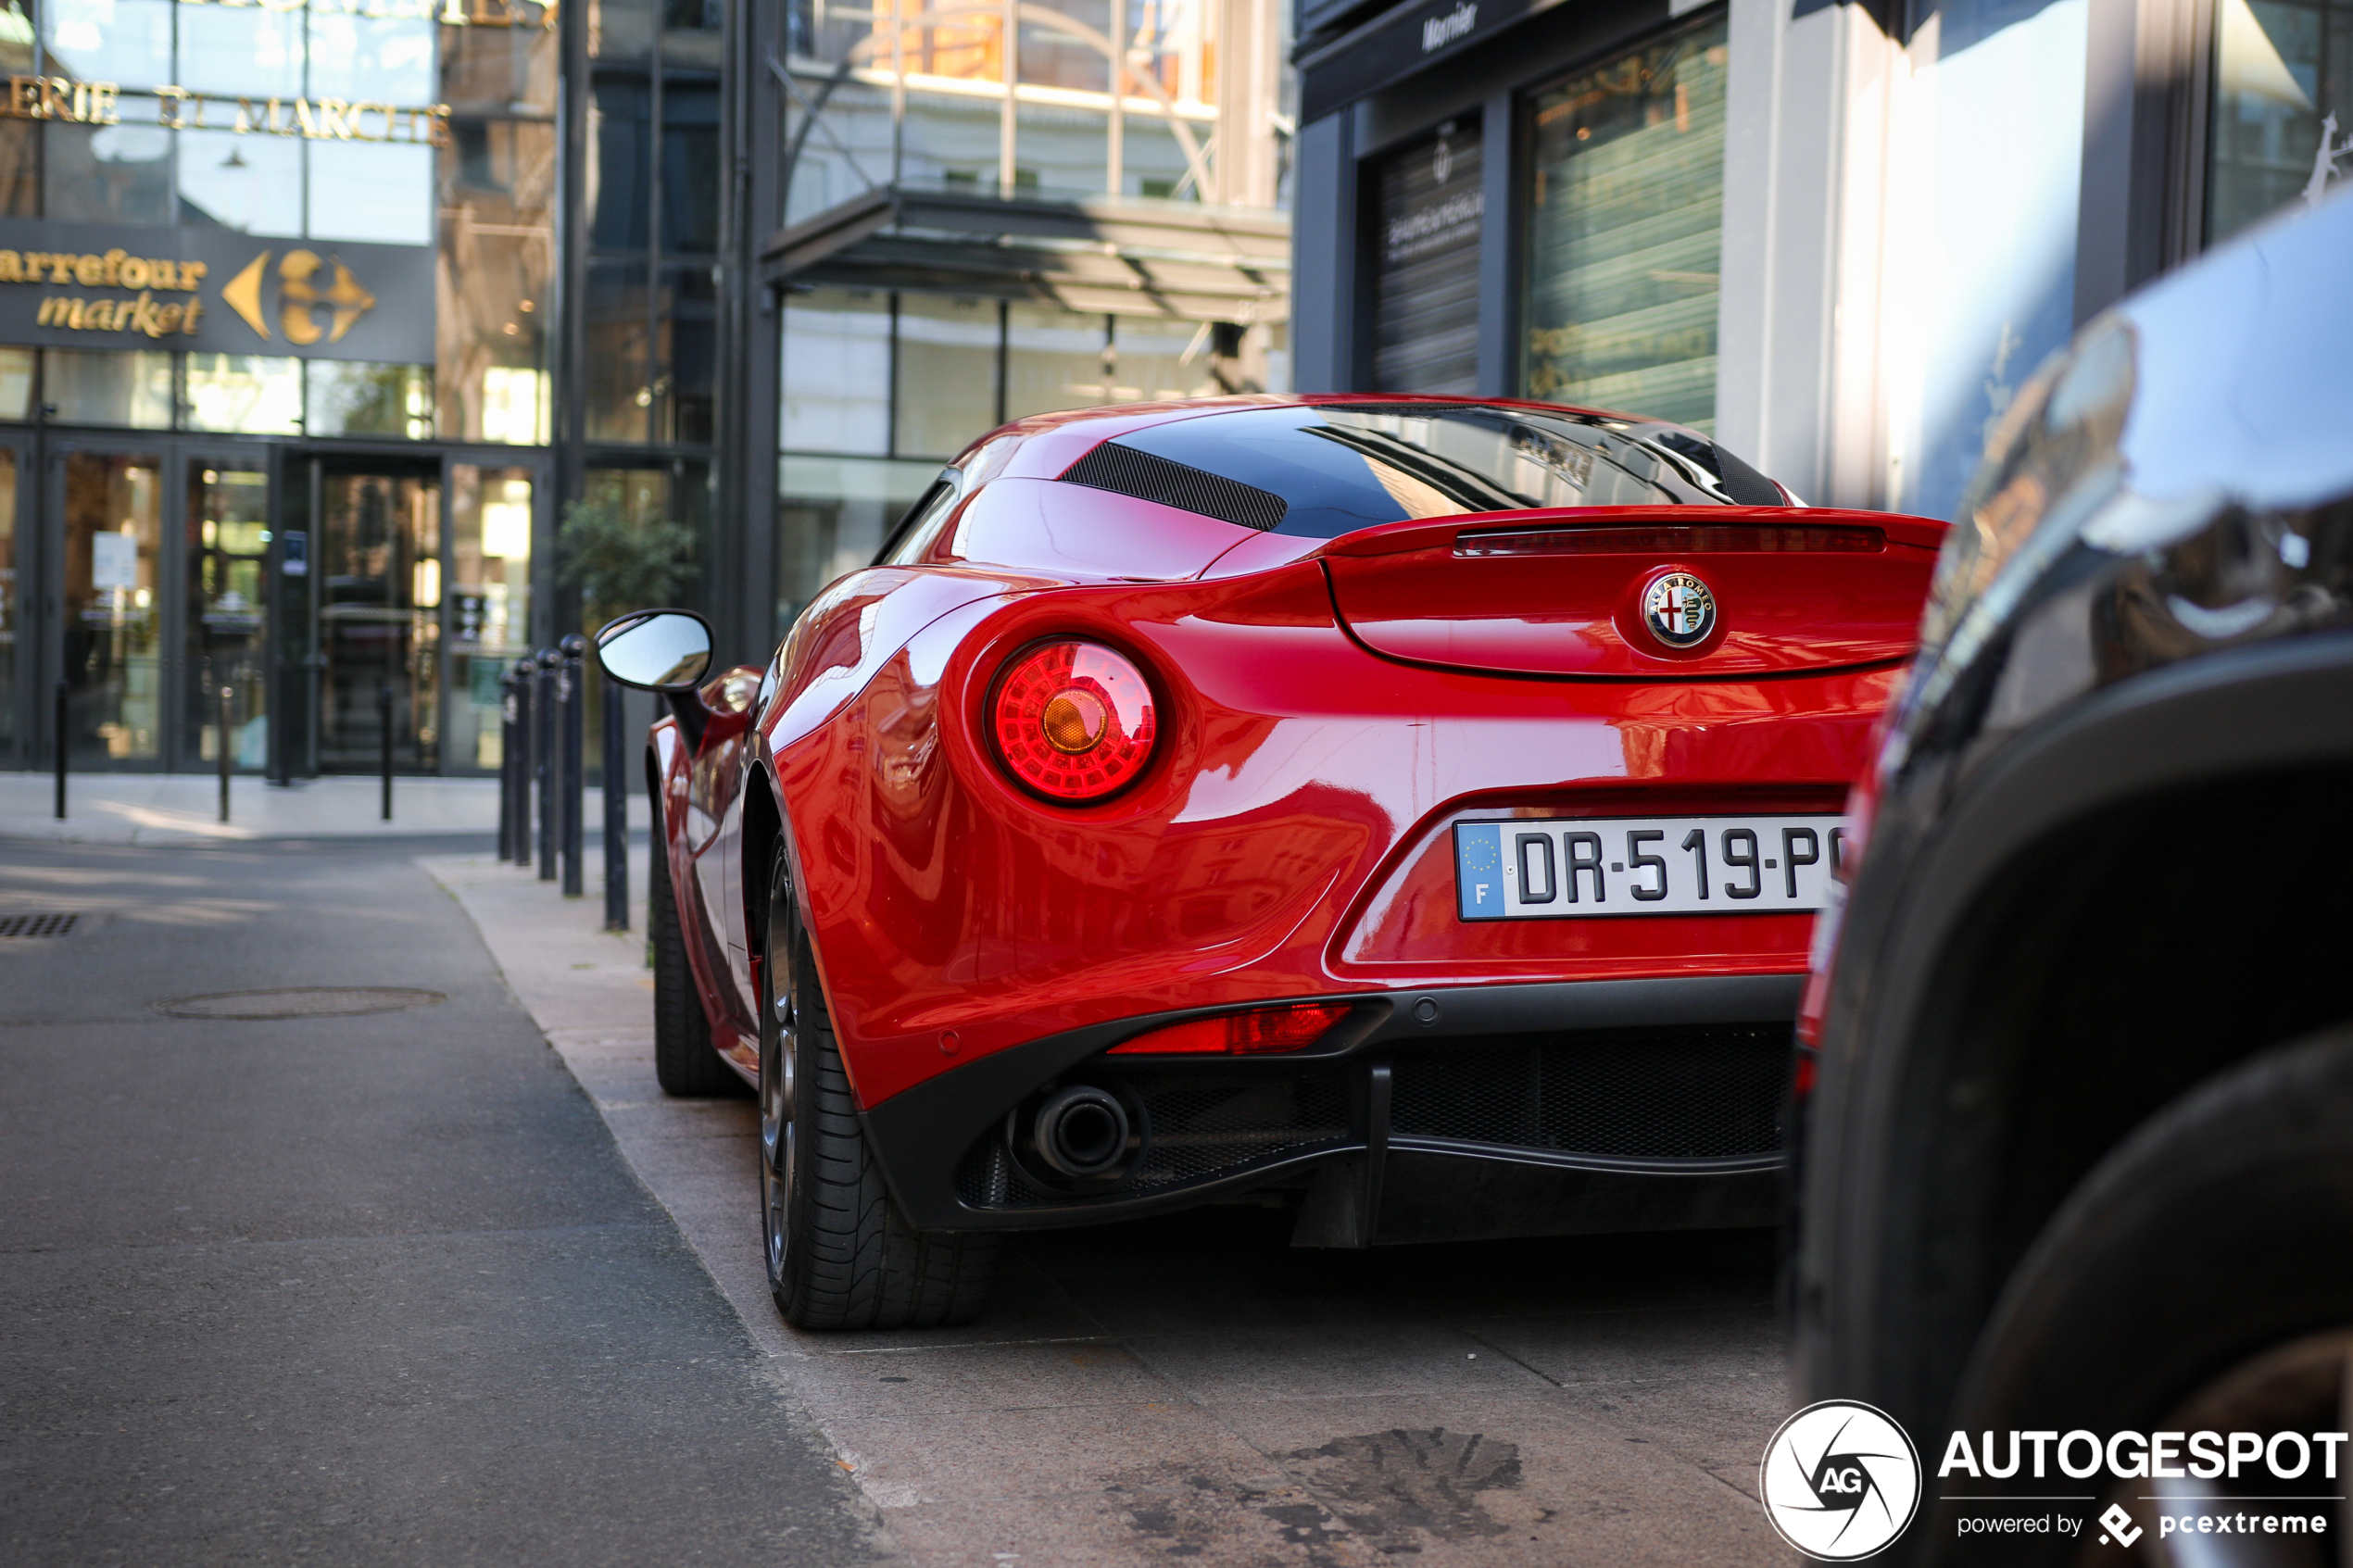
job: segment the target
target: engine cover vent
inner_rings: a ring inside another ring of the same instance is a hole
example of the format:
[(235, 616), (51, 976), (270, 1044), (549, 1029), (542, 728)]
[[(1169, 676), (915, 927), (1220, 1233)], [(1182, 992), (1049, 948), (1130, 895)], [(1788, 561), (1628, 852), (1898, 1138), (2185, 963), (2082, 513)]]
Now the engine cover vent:
[(1063, 482), (1108, 491), (1183, 509), (1259, 531), (1277, 529), (1288, 511), (1288, 502), (1276, 494), (1185, 464), (1104, 441), (1060, 475)]

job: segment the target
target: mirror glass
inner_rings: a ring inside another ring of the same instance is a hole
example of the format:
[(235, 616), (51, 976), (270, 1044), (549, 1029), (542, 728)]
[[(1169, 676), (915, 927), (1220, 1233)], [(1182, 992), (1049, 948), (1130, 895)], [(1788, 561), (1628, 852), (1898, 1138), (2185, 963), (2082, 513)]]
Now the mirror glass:
[(659, 690), (685, 689), (698, 684), (711, 660), (711, 631), (699, 617), (682, 611), (659, 611), (610, 623), (598, 634), (598, 656), (606, 673), (624, 685)]

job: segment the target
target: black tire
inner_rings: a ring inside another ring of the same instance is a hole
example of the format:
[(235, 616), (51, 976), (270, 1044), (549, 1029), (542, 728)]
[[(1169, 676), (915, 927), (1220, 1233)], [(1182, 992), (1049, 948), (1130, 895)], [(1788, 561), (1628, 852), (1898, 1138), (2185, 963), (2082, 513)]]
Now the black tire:
[[(2312, 1337), (2353, 1326), (2353, 1029), (2341, 1028), (2253, 1060), (2191, 1092), (2147, 1123), (2089, 1174), (2042, 1232), (2009, 1281), (1965, 1372), (1953, 1425), (1958, 1431), (2158, 1431), (2210, 1424), (2220, 1399), (2240, 1430), (2335, 1429), (2341, 1349), (2321, 1383), (2317, 1411), (2278, 1369)], [(1949, 1516), (1926, 1527), (1925, 1558), (2058, 1562), (2082, 1548), (2058, 1539), (1971, 1537), (1960, 1545)]]
[(663, 862), (663, 848), (657, 832), (648, 885), (648, 922), (654, 982), (654, 1051), (657, 1080), (664, 1093), (674, 1098), (705, 1098), (743, 1093), (743, 1081), (717, 1054), (689, 962), (668, 867)]
[[(761, 1031), (760, 1176), (763, 1248), (773, 1297), (787, 1323), (812, 1330), (927, 1327), (968, 1322), (985, 1308), (999, 1250), (995, 1235), (920, 1233), (906, 1222), (888, 1193), (855, 1106), (780, 847), (770, 876), (760, 988)], [(791, 997), (788, 1017), (780, 1017), (777, 996)]]

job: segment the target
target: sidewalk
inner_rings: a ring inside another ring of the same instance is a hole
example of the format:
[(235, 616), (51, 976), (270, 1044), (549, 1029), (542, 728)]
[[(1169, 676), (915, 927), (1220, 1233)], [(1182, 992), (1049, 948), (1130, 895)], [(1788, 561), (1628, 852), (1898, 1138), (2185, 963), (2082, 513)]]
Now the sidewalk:
[(1280, 1213), (1232, 1207), (1129, 1225), (1024, 1235), (1009, 1241), (993, 1305), (975, 1323), (954, 1329), (816, 1335), (783, 1323), (767, 1293), (757, 1205), (757, 1110), (750, 1098), (670, 1099), (655, 1083), (641, 852), (631, 859), (632, 931), (605, 934), (598, 857), (580, 900), (480, 855), (418, 859), (472, 918), (498, 968), (765, 1354), (772, 1385), (810, 1413), (911, 1568), (1159, 1568), (1180, 1555), (1201, 1568), (1516, 1568), (1577, 1561), (1650, 1568), (1785, 1562), (1755, 1499), (1755, 1455), (1789, 1409), (1768, 1239), (1737, 1234), (1579, 1237), (1349, 1252), (1293, 1251)]
[[(497, 832), (498, 780), (487, 778), (396, 777), (393, 821), (380, 820), (380, 780), (374, 776), (338, 775), (276, 787), (253, 775), (233, 778), (230, 822), (218, 822), (218, 780), (212, 774), (90, 773), (69, 777), (67, 820), (55, 819), (53, 774), (0, 771), (0, 839), (144, 845), (171, 845), (296, 838), (396, 839)], [(586, 789), (583, 820), (590, 859), (595, 858), (602, 822), (601, 790)], [(642, 789), (635, 789), (629, 798), (630, 828), (643, 833), (649, 823)]]

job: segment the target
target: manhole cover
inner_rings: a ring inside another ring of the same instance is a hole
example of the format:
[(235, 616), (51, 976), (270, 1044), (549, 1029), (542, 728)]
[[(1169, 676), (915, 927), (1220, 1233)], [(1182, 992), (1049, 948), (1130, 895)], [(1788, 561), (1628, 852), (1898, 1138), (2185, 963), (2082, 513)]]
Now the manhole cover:
[(446, 999), (442, 994), (422, 989), (380, 987), (294, 988), (201, 996), (154, 1003), (157, 1011), (175, 1016), (216, 1019), (252, 1020), (351, 1015), (393, 1011), (435, 1004)]
[(44, 912), (0, 915), (0, 939), (52, 937), (65, 935), (72, 930), (79, 917), (78, 912)]

